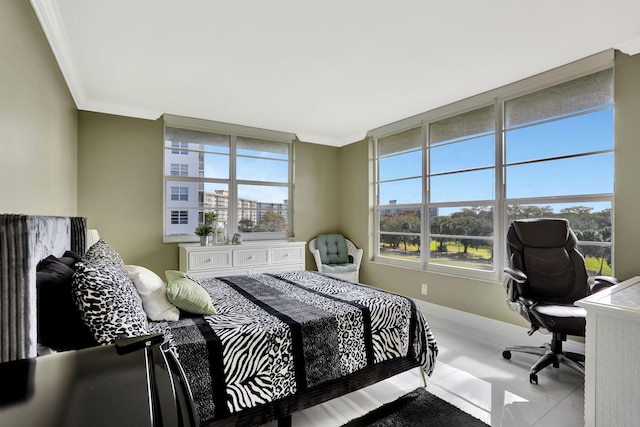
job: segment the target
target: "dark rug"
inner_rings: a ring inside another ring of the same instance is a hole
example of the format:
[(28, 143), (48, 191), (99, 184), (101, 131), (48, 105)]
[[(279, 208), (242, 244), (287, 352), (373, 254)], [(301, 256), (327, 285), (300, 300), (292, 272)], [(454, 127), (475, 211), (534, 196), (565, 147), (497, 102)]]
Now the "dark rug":
[(384, 405), (361, 417), (347, 423), (343, 427), (373, 426), (382, 427), (400, 427), (404, 426), (411, 427), (427, 426), (448, 427), (487, 427), (485, 423), (425, 390), (424, 388), (418, 388), (394, 401)]

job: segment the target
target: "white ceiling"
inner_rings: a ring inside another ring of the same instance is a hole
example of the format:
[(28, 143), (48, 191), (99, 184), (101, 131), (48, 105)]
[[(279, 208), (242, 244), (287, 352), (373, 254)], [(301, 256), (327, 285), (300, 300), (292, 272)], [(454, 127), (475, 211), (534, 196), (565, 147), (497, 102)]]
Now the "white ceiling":
[(342, 146), (362, 139), (369, 130), (521, 79), (608, 49), (617, 48), (631, 54), (640, 53), (640, 0), (445, 0), (325, 0), (321, 1), (289, 0), (250, 1), (186, 0), (31, 0), (79, 110), (155, 119), (165, 113), (296, 133), (301, 141)]

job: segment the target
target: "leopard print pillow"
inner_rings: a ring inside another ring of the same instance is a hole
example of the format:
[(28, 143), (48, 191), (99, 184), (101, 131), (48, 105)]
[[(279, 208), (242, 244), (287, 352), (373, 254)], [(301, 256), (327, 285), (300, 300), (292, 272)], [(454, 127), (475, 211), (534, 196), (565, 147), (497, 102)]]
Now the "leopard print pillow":
[(80, 312), (82, 319), (92, 331), (98, 344), (111, 344), (120, 336), (132, 337), (149, 333), (149, 327), (146, 314), (143, 309), (140, 297), (123, 267), (113, 263), (107, 259), (100, 259), (88, 260), (84, 259), (78, 263), (72, 286), (74, 300)]
[(107, 242), (101, 239), (90, 247), (85, 254), (82, 260), (87, 262), (98, 261), (103, 260), (101, 261), (107, 260), (114, 264), (122, 266), (125, 264), (122, 258), (119, 253), (114, 250)]

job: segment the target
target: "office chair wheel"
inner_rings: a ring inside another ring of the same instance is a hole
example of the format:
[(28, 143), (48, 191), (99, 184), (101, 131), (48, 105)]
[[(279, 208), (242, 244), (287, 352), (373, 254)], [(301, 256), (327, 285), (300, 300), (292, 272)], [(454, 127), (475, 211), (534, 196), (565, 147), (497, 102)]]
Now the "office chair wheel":
[(502, 357), (507, 360), (510, 360), (511, 358), (511, 352), (507, 350), (504, 350), (502, 354)]
[(538, 378), (537, 374), (530, 374), (530, 383), (533, 384), (538, 385)]

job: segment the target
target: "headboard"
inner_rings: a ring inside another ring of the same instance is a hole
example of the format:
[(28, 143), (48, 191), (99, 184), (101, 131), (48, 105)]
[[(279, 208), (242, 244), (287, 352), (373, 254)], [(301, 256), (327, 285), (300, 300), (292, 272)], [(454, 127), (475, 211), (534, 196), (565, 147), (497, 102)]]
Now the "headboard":
[(37, 353), (37, 310), (36, 267), (39, 261), (50, 255), (62, 256), (67, 249), (83, 256), (86, 246), (86, 217), (63, 217), (5, 214), (0, 216), (0, 362), (36, 357)]

